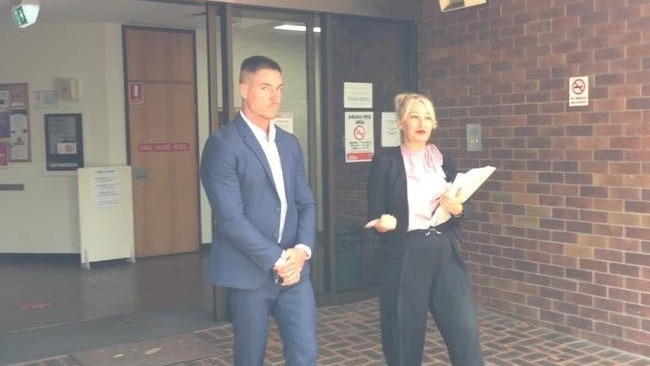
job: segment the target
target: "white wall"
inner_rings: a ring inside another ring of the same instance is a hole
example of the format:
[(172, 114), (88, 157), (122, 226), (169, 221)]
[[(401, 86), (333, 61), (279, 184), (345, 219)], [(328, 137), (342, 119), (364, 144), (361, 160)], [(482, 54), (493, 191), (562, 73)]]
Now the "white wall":
[[(37, 24), (28, 28), (0, 27), (0, 83), (27, 82), (30, 94), (30, 125), (32, 161), (27, 163), (12, 163), (0, 169), (0, 184), (24, 184), (24, 191), (0, 191), (0, 253), (79, 253), (77, 194), (76, 172), (53, 173), (45, 170), (43, 115), (47, 113), (83, 113), (84, 152), (85, 166), (122, 165), (126, 163), (126, 135), (123, 85), (121, 25), (110, 23)], [(80, 100), (75, 102), (61, 103), (57, 109), (36, 109), (34, 91), (53, 90), (53, 80), (58, 77), (76, 77), (80, 86)], [(207, 137), (207, 76), (204, 33), (197, 32), (197, 82), (199, 101), (200, 147)], [(209, 218), (202, 218), (203, 226), (209, 222)], [(202, 208), (202, 216), (210, 214)], [(210, 233), (202, 230), (203, 237)]]

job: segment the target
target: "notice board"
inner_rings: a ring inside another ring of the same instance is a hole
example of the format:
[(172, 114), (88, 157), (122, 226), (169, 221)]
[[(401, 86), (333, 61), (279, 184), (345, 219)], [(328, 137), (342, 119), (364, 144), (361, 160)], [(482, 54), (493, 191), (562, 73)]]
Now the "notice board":
[(0, 161), (0, 165), (5, 165), (12, 162), (31, 162), (31, 148), (29, 106), (29, 95), (27, 83), (20, 83), (6, 84), (0, 83), (0, 153), (4, 157)]
[(78, 177), (79, 214), (81, 253), (81, 265), (88, 270), (91, 262), (125, 258), (131, 262), (135, 263), (133, 208), (131, 166), (109, 166), (107, 167), (89, 167), (77, 169)]

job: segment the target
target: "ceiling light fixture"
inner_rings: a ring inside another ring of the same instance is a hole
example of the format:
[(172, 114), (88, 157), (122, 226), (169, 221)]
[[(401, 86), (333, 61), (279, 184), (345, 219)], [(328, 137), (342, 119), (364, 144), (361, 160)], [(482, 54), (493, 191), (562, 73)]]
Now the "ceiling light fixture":
[[(283, 24), (281, 25), (275, 26), (274, 29), (281, 30), (294, 31), (298, 31), (305, 32), (306, 30), (306, 26), (302, 25)], [(321, 32), (321, 28), (319, 27), (314, 27), (313, 30), (316, 34)]]
[(442, 12), (446, 12), (454, 10), (486, 4), (488, 0), (440, 0), (440, 7)]

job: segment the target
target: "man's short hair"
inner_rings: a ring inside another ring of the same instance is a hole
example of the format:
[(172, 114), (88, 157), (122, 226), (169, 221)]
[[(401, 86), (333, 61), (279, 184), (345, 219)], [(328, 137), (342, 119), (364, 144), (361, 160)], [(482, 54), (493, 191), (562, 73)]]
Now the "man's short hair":
[(266, 69), (275, 70), (281, 73), (282, 71), (280, 65), (275, 61), (265, 56), (255, 55), (256, 56), (251, 56), (243, 60), (241, 64), (240, 70), (239, 83), (243, 82), (245, 75), (252, 74), (262, 69)]

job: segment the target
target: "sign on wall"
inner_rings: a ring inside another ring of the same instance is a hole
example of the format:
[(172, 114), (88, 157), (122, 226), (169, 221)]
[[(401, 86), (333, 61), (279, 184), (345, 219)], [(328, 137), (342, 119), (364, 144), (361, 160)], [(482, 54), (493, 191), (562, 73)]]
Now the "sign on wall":
[(371, 161), (374, 154), (374, 133), (373, 112), (345, 112), (345, 151), (346, 163), (353, 162), (366, 162)]
[(373, 108), (373, 92), (372, 83), (344, 82), (344, 108), (361, 108), (368, 109)]
[(569, 78), (569, 107), (580, 106), (589, 106), (589, 80), (588, 76), (581, 76), (579, 77), (573, 77)]
[(382, 112), (381, 117), (382, 118), (381, 125), (382, 134), (381, 139), (381, 147), (399, 146), (401, 143), (401, 136), (400, 131), (396, 123), (396, 112)]
[(0, 141), (8, 150), (6, 160), (9, 162), (27, 162), (31, 161), (30, 122), (29, 115), (29, 106), (28, 87), (27, 83), (15, 83), (13, 84), (0, 84)]
[(76, 170), (84, 166), (83, 147), (82, 118), (81, 114), (45, 114), (44, 119), (45, 124), (46, 152), (46, 167), (48, 171), (61, 171)]
[(129, 103), (132, 104), (143, 104), (144, 102), (144, 91), (143, 84), (138, 82), (129, 82), (128, 86), (129, 90)]

